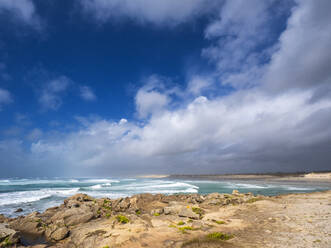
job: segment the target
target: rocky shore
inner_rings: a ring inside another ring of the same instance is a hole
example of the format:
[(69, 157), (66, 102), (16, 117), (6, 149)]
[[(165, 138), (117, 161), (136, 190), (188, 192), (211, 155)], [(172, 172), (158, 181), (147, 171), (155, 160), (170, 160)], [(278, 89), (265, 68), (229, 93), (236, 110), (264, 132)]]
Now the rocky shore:
[(106, 198), (96, 199), (84, 194), (78, 194), (66, 199), (62, 205), (48, 209), (43, 213), (34, 212), (28, 215), (10, 219), (0, 214), (0, 247), (33, 247), (37, 248), (52, 247), (93, 247), (97, 248), (134, 247), (330, 247), (331, 241), (331, 191), (306, 194), (293, 194), (274, 197), (256, 196), (249, 193), (242, 194), (235, 190), (232, 194), (224, 194), (214, 193), (206, 195), (193, 194), (171, 195), (162, 195), (142, 194), (114, 200)]

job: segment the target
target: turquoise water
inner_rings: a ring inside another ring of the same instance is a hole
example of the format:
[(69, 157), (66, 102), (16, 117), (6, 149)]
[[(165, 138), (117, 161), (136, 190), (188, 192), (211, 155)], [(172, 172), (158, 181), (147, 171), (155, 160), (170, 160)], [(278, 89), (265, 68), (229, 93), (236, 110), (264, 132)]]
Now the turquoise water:
[[(313, 182), (286, 182), (282, 181), (278, 182), (273, 181), (253, 180), (227, 180), (219, 181), (197, 180), (163, 179), (147, 179), (125, 178), (86, 178), (58, 179), (41, 178), (37, 179), (0, 179), (0, 213), (13, 217), (15, 216), (29, 213), (33, 211), (43, 211), (47, 208), (61, 204), (65, 198), (77, 193), (85, 193), (95, 197), (103, 197), (116, 198), (129, 196), (140, 193), (161, 193), (165, 194), (186, 193), (198, 193), (203, 194), (215, 192), (224, 193), (231, 193), (233, 189), (237, 189), (241, 192), (251, 192), (255, 194), (273, 195), (289, 193), (301, 193), (318, 191), (331, 189), (331, 183)], [(23, 208), (24, 211), (20, 213), (15, 213), (16, 208)]]

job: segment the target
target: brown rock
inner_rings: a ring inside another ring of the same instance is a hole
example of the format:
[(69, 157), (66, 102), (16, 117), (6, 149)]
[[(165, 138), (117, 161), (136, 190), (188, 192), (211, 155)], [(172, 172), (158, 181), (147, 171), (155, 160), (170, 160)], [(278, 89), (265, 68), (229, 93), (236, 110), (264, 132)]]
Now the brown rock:
[(19, 232), (16, 231), (12, 229), (8, 228), (8, 226), (4, 224), (0, 224), (0, 247), (4, 247), (8, 245), (8, 244), (12, 244), (13, 245), (19, 242)]
[(61, 240), (65, 238), (69, 235), (69, 230), (65, 227), (61, 227), (54, 231), (51, 235), (51, 239), (57, 241)]
[(178, 216), (183, 217), (187, 217), (191, 219), (199, 219), (200, 216), (192, 211), (191, 209), (184, 207), (182, 207), (178, 214)]
[(22, 208), (18, 208), (15, 212), (16, 213), (23, 212), (23, 209)]

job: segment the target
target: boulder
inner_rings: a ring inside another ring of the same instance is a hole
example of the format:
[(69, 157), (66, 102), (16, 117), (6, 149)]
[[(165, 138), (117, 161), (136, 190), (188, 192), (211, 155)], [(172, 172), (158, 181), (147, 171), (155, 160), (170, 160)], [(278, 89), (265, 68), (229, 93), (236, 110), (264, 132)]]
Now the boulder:
[(33, 213), (25, 217), (15, 219), (9, 223), (10, 228), (14, 229), (21, 232), (25, 234), (30, 234), (36, 236), (38, 236), (43, 235), (44, 231), (44, 228), (42, 224), (42, 220), (35, 215), (38, 213)]
[(5, 224), (0, 224), (0, 247), (5, 247), (11, 245), (13, 245), (19, 242), (19, 232), (16, 231), (12, 229), (8, 228), (9, 227)]
[(186, 217), (192, 219), (199, 219), (200, 215), (199, 217), (199, 214), (194, 213), (190, 208), (182, 207), (178, 214), (178, 216), (182, 217)]
[(183, 207), (184, 206), (174, 204), (173, 202), (171, 205), (171, 206), (166, 207), (162, 210), (164, 210), (164, 214), (168, 215), (171, 214), (178, 214), (181, 210)]
[(89, 221), (94, 217), (94, 213), (92, 212), (90, 208), (83, 206), (85, 207), (65, 209), (64, 211), (60, 211), (55, 214), (51, 217), (51, 222), (54, 223), (58, 220), (63, 220), (65, 225), (75, 225), (88, 222)]
[(19, 208), (15, 210), (15, 213), (23, 212), (23, 209), (21, 208)]
[(51, 239), (57, 241), (61, 240), (67, 237), (69, 233), (69, 229), (68, 231), (67, 227), (61, 227), (57, 229), (51, 234)]
[(0, 223), (3, 223), (7, 221), (7, 218), (2, 214), (0, 214)]

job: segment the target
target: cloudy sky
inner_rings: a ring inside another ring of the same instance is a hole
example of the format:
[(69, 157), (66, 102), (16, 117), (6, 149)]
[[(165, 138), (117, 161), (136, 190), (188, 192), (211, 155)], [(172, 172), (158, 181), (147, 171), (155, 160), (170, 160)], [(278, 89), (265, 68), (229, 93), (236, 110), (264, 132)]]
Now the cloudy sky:
[(331, 0), (292, 0), (180, 0), (81, 0), (61, 1), (39, 0), (0, 0), (0, 161), (1, 177), (46, 176), (72, 176), (129, 175), (149, 173), (222, 173), (275, 172), (331, 170)]

